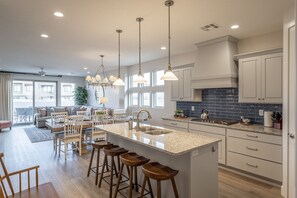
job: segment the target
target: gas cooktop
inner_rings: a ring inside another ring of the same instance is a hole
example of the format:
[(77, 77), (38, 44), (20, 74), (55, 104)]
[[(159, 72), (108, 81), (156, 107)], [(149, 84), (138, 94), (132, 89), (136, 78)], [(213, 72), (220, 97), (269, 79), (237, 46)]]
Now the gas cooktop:
[(236, 124), (240, 122), (236, 120), (222, 119), (217, 118), (211, 119), (207, 119), (207, 120), (199, 118), (194, 118), (192, 119), (191, 120), (191, 121), (200, 122), (212, 123), (216, 124), (229, 125)]

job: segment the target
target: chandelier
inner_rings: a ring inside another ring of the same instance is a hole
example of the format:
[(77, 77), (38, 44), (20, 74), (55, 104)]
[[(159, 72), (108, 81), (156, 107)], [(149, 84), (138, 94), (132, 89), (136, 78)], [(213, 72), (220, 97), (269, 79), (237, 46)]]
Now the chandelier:
[(117, 79), (113, 76), (108, 76), (108, 73), (107, 73), (103, 64), (103, 61), (104, 55), (100, 55), (101, 59), (101, 65), (97, 71), (96, 72), (94, 76), (87, 75), (86, 80), (88, 83), (88, 85), (95, 86), (99, 86), (103, 87), (112, 86), (113, 82)]

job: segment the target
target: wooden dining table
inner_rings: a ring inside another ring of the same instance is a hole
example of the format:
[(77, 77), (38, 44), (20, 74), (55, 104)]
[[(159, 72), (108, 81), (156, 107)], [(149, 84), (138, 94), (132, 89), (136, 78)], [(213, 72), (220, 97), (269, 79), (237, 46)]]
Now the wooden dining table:
[[(52, 121), (52, 119), (47, 119), (45, 124), (48, 129), (50, 129), (54, 136), (53, 143), (53, 147), (55, 152), (57, 153), (57, 144), (58, 136), (64, 129), (64, 122), (57, 123)], [(92, 121), (86, 120), (87, 121), (83, 121), (82, 127), (83, 131), (88, 128), (92, 128)], [(84, 141), (84, 136), (82, 136), (82, 154), (84, 154), (88, 152), (87, 148), (88, 144), (85, 144)]]

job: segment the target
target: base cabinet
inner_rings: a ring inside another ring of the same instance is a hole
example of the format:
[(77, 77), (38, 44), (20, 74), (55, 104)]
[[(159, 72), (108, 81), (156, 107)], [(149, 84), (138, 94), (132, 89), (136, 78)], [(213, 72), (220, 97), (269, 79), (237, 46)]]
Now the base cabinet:
[(281, 182), (282, 180), (282, 151), (281, 138), (280, 136), (276, 136), (239, 130), (227, 129), (227, 166), (228, 166), (262, 176), (271, 179)]
[(190, 123), (189, 126), (189, 132), (196, 133), (196, 134), (208, 136), (217, 138), (222, 140), (222, 141), (218, 143), (218, 162), (225, 165), (226, 163), (226, 143), (225, 128), (214, 127), (210, 126), (195, 124)]
[(188, 128), (189, 124), (188, 122), (177, 121), (169, 120), (163, 120), (163, 124), (165, 128), (171, 129), (179, 131), (188, 132)]

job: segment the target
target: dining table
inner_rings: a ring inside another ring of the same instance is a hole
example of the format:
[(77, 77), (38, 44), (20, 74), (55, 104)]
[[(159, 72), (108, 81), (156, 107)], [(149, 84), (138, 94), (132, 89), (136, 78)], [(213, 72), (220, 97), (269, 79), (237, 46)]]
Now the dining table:
[[(53, 143), (53, 147), (55, 152), (57, 153), (57, 147), (58, 135), (61, 134), (64, 130), (64, 122), (55, 122), (51, 119), (47, 119), (45, 124), (48, 129), (52, 132), (54, 136)], [(86, 119), (85, 121), (84, 119), (82, 126), (83, 131), (84, 133), (85, 129), (92, 128), (92, 121), (88, 119)], [(87, 146), (89, 145), (84, 142), (84, 135), (82, 135), (82, 154), (88, 153)]]

